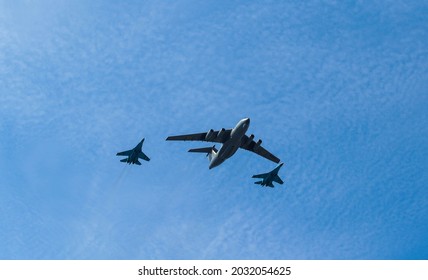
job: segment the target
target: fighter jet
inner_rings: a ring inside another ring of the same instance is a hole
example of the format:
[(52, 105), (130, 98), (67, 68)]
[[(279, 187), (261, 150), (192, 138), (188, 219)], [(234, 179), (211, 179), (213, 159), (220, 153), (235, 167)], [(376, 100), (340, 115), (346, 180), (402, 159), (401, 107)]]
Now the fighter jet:
[(284, 183), (278, 175), (279, 169), (283, 166), (283, 162), (276, 167), (276, 168), (271, 171), (270, 172), (256, 175), (253, 175), (252, 178), (262, 178), (262, 181), (258, 181), (254, 183), (256, 184), (260, 184), (260, 185), (273, 188), (274, 187), (273, 182), (278, 182), (276, 183), (282, 184)]
[(119, 156), (126, 156), (128, 157), (121, 160), (119, 161), (124, 162), (130, 164), (134, 164), (141, 165), (141, 164), (138, 159), (140, 158), (141, 159), (148, 161), (150, 161), (150, 157), (149, 159), (142, 151), (142, 149), (143, 143), (145, 139), (143, 138), (137, 145), (136, 147), (130, 150), (117, 153), (116, 155)]
[(203, 148), (191, 149), (187, 152), (206, 153), (210, 162), (209, 169), (211, 169), (218, 166), (233, 155), (240, 148), (253, 152), (263, 157), (276, 163), (280, 163), (280, 159), (275, 156), (261, 146), (262, 140), (254, 141), (254, 136), (252, 133), (249, 137), (245, 134), (248, 129), (250, 124), (250, 118), (246, 118), (239, 121), (237, 125), (232, 129), (222, 129), (218, 131), (211, 129), (208, 132), (184, 135), (170, 136), (165, 140), (192, 141), (202, 141), (218, 143), (222, 144), (220, 150), (217, 150), (215, 146)]

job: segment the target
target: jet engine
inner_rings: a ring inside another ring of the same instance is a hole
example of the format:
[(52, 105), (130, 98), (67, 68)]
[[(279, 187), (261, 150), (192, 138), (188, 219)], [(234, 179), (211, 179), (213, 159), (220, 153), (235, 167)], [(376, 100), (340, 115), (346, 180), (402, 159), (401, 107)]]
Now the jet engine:
[(254, 138), (254, 134), (251, 134), (248, 138), (248, 140), (244, 143), (243, 147), (248, 147), (250, 145)]
[(256, 143), (253, 148), (254, 151), (257, 151), (262, 143), (262, 141), (260, 138)]
[(215, 135), (213, 128), (212, 130), (211, 128), (207, 133), (205, 137), (206, 142), (207, 141), (210, 141), (214, 139)]
[(225, 135), (225, 130), (226, 132), (225, 128), (222, 128), (219, 132), (217, 136), (217, 138), (222, 139)]

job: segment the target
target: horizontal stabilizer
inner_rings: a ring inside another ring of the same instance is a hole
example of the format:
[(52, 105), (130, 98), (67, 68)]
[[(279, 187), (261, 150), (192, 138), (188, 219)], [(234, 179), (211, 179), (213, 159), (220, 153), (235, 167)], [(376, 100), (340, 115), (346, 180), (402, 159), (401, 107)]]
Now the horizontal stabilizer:
[(135, 163), (135, 164), (140, 165), (142, 164), (137, 160)]
[(200, 153), (204, 153), (209, 154), (213, 151), (217, 153), (217, 150), (214, 145), (213, 147), (199, 148), (194, 149), (190, 149), (188, 152)]
[(260, 184), (260, 185), (264, 182), (262, 181), (258, 181), (254, 183), (256, 184)]
[(120, 162), (127, 162), (127, 158), (120, 160)]

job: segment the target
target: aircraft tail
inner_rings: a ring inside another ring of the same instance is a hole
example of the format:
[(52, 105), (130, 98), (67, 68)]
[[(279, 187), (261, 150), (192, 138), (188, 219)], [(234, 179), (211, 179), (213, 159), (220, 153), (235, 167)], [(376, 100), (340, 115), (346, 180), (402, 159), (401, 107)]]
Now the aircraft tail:
[(211, 147), (200, 148), (192, 149), (191, 149), (187, 152), (202, 153), (206, 153), (209, 160), (211, 163), (212, 158), (215, 156), (218, 151), (215, 147), (215, 145)]
[(120, 162), (125, 162), (126, 163), (127, 162), (127, 158), (123, 158), (125, 159), (120, 160)]
[(275, 188), (273, 187), (275, 186), (271, 183), (273, 182), (271, 182), (267, 184), (263, 184), (263, 179), (262, 181), (258, 181), (254, 183), (257, 184), (267, 187)]
[(217, 150), (213, 147), (212, 151), (208, 154), (207, 155), (209, 162), (210, 162), (212, 161), (214, 156), (216, 156), (217, 152)]

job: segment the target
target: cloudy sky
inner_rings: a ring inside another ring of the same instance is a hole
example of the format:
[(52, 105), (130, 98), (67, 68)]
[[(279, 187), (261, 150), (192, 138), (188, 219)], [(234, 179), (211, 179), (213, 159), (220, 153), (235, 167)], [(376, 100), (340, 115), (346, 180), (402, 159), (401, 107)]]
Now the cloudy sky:
[[(0, 0), (0, 259), (428, 259), (428, 34), (428, 2), (407, 0), (315, 1), (168, 1)], [(263, 145), (285, 163), (280, 172), (285, 184), (272, 189), (254, 185), (251, 175), (272, 170), (275, 164), (246, 151), (240, 151), (219, 167), (208, 171), (208, 161), (203, 155), (186, 153), (190, 147), (206, 147), (207, 143), (165, 142), (167, 135), (202, 132), (233, 127), (243, 117), (251, 117), (250, 133), (263, 140)], [(140, 166), (130, 166), (120, 163), (116, 153), (133, 147), (145, 136), (143, 151), (153, 160)]]

